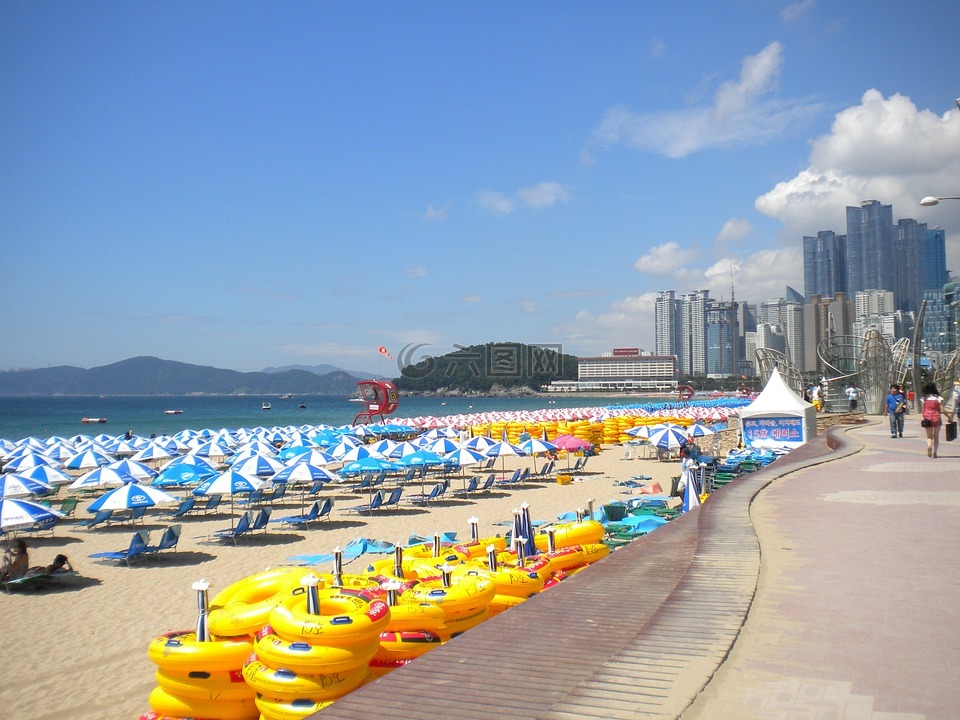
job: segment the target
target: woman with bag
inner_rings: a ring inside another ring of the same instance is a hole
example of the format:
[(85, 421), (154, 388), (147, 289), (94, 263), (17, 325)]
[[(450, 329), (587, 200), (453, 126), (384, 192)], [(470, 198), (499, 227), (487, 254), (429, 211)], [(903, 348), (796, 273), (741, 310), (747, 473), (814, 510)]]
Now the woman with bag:
[(921, 425), (925, 430), (927, 438), (927, 455), (932, 459), (937, 457), (941, 424), (941, 416), (945, 414), (943, 406), (943, 399), (940, 395), (934, 383), (929, 383), (923, 386), (922, 418)]

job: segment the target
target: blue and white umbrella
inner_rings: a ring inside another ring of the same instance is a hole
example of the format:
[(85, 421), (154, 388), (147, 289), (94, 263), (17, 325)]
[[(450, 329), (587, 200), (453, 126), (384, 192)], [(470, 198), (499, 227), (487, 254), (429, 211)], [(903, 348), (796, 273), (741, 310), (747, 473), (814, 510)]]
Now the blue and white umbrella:
[(687, 476), (684, 491), (682, 510), (685, 513), (694, 509), (700, 505), (699, 490), (696, 474), (692, 470), (688, 470), (683, 473)]
[(42, 522), (51, 518), (60, 518), (64, 517), (63, 513), (32, 501), (25, 499), (6, 498), (0, 500), (0, 530), (5, 532), (33, 526), (35, 523)]
[(151, 443), (136, 452), (131, 459), (138, 462), (155, 461), (167, 460), (174, 455), (164, 447), (156, 443)]
[(444, 463), (453, 467), (463, 467), (480, 464), (486, 461), (486, 456), (477, 451), (466, 448), (461, 448), (443, 456)]
[(666, 427), (651, 434), (648, 439), (651, 445), (667, 450), (680, 448), (684, 446), (688, 443), (688, 439), (684, 433), (679, 429), (674, 427)]
[(715, 431), (708, 426), (701, 423), (695, 423), (686, 430), (689, 437), (702, 437), (715, 434)]
[(72, 483), (75, 479), (58, 469), (47, 465), (38, 465), (21, 472), (17, 474), (43, 482), (49, 485), (66, 485)]
[(526, 455), (523, 449), (504, 440), (493, 445), (486, 449), (483, 453), (488, 457), (498, 457), (502, 459), (502, 466), (501, 471), (505, 471), (505, 457), (510, 456), (516, 456), (518, 457)]
[(28, 497), (32, 495), (46, 495), (52, 491), (52, 487), (47, 483), (24, 476), (11, 473), (5, 473), (0, 476), (0, 497), (5, 498)]
[(469, 439), (464, 445), (465, 448), (476, 450), (480, 452), (484, 452), (489, 448), (496, 444), (497, 441), (487, 436), (479, 435), (481, 436), (475, 436)]
[(4, 465), (4, 471), (21, 473), (34, 467), (41, 466), (60, 467), (60, 462), (44, 454), (34, 451), (27, 451), (22, 454), (8, 461)]
[(324, 468), (306, 463), (296, 463), (282, 469), (270, 478), (274, 482), (283, 482), (292, 484), (318, 482), (337, 482), (340, 478), (334, 473)]
[(131, 476), (139, 481), (146, 480), (151, 480), (157, 476), (157, 471), (140, 462), (135, 461), (131, 459), (125, 459), (110, 464), (106, 467)]
[(427, 450), (440, 455), (444, 455), (455, 451), (459, 449), (459, 444), (451, 439), (446, 437), (443, 437), (430, 442), (426, 447)]
[(397, 464), (388, 460), (371, 456), (346, 464), (337, 471), (340, 476), (346, 476), (374, 472), (378, 472), (382, 470), (396, 470), (402, 467)]
[(135, 483), (131, 483), (110, 491), (95, 500), (87, 507), (87, 511), (91, 513), (110, 510), (128, 510), (151, 507), (157, 504), (177, 502), (176, 498), (160, 489), (147, 485), (142, 485)]
[(161, 473), (172, 467), (183, 465), (191, 467), (205, 479), (217, 475), (219, 472), (215, 466), (205, 458), (191, 453), (181, 456), (177, 456), (161, 466)]
[(297, 464), (304, 463), (316, 466), (322, 466), (338, 462), (332, 455), (323, 451), (316, 449), (311, 449), (307, 452), (298, 454), (286, 462), (287, 466)]
[(108, 465), (116, 460), (116, 458), (93, 449), (79, 452), (69, 458), (64, 462), (63, 467), (70, 470), (91, 470)]
[(443, 464), (443, 460), (437, 453), (426, 450), (421, 450), (401, 457), (396, 463), (406, 467), (420, 467), (425, 466), (429, 467), (438, 466)]
[(119, 486), (136, 482), (136, 478), (132, 476), (107, 467), (103, 467), (86, 473), (70, 484), (69, 489), (74, 490), (113, 486)]
[(231, 465), (232, 469), (237, 472), (246, 475), (254, 476), (262, 478), (270, 477), (283, 469), (285, 465), (271, 457), (264, 456), (258, 454), (236, 462)]
[(205, 471), (198, 466), (184, 463), (184, 464), (171, 465), (162, 471), (152, 480), (150, 484), (155, 487), (181, 487), (189, 485), (197, 485), (210, 478), (217, 473), (211, 474)]
[(264, 481), (256, 477), (246, 475), (230, 469), (202, 483), (191, 492), (195, 495), (230, 495), (248, 493), (258, 489), (263, 485)]

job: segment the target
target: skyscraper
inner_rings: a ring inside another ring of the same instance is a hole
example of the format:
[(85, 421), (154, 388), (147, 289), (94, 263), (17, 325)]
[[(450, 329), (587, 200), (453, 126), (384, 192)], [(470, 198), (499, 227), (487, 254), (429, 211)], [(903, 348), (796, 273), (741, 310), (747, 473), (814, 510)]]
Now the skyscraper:
[(682, 361), (683, 345), (683, 321), (682, 302), (675, 297), (675, 291), (661, 291), (656, 298), (655, 307), (656, 356), (674, 356), (678, 358), (678, 367), (681, 374), (686, 374)]
[(681, 375), (705, 375), (707, 370), (706, 365), (706, 341), (707, 311), (710, 302), (708, 290), (697, 290), (682, 296), (683, 308), (683, 342), (681, 362)]
[(846, 235), (837, 235), (831, 230), (818, 231), (817, 237), (804, 236), (803, 241), (804, 273), (804, 294), (807, 301), (814, 295), (832, 297), (838, 292), (847, 292)]
[(893, 268), (897, 258), (892, 209), (892, 205), (884, 205), (875, 200), (863, 201), (859, 207), (847, 206), (846, 211), (847, 230), (846, 237), (847, 292), (852, 294), (858, 291), (875, 289), (896, 291)]

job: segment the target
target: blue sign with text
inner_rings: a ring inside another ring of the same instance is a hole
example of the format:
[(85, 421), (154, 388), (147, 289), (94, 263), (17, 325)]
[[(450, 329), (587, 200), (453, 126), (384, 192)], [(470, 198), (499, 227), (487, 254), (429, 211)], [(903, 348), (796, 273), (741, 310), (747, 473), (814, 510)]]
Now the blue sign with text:
[(773, 417), (769, 418), (741, 418), (744, 443), (748, 447), (754, 444), (770, 445), (775, 444), (802, 444), (804, 440), (803, 435), (803, 418), (795, 417)]

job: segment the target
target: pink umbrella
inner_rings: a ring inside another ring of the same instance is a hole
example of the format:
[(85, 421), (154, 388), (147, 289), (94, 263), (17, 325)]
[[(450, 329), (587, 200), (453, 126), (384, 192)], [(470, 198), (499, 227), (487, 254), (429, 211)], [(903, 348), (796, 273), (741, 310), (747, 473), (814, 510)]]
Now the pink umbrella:
[(557, 436), (552, 442), (556, 447), (567, 451), (567, 467), (570, 468), (570, 454), (577, 451), (589, 449), (593, 447), (591, 443), (575, 436), (567, 434)]

